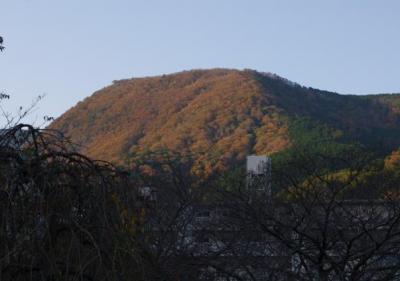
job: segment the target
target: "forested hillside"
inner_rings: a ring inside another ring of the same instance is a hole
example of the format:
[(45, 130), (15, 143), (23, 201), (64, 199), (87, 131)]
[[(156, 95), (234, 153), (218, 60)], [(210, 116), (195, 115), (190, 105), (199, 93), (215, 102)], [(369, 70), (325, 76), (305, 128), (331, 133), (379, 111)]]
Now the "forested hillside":
[(246, 70), (213, 69), (187, 71), (174, 74), (143, 78), (136, 78), (116, 81), (111, 85), (98, 91), (72, 108), (51, 124), (50, 128), (59, 129), (74, 142), (81, 145), (81, 151), (95, 158), (107, 160), (122, 164), (135, 152), (165, 149), (191, 154), (207, 163), (208, 169), (224, 169), (243, 161), (247, 154), (275, 154), (296, 147), (305, 147), (315, 149), (331, 147), (334, 153), (339, 153), (346, 146), (354, 143), (367, 147), (382, 157), (389, 154), (400, 146), (400, 95), (385, 95), (357, 96), (345, 95), (304, 87), (273, 74)]

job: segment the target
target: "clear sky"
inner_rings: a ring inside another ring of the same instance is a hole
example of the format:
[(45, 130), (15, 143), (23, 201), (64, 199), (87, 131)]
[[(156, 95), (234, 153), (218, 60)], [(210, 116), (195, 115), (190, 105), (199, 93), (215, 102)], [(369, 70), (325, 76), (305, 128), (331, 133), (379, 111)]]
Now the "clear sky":
[(7, 49), (0, 56), (0, 89), (11, 94), (12, 100), (2, 103), (7, 110), (12, 111), (20, 105), (27, 106), (39, 93), (48, 95), (31, 118), (45, 114), (57, 116), (98, 89), (106, 86), (116, 79), (163, 74), (197, 68), (225, 67), (232, 68), (248, 68), (276, 73), (300, 84), (347, 94), (365, 94), (385, 92), (400, 92), (400, 0), (188, 0), (0, 0), (0, 35), (4, 37)]

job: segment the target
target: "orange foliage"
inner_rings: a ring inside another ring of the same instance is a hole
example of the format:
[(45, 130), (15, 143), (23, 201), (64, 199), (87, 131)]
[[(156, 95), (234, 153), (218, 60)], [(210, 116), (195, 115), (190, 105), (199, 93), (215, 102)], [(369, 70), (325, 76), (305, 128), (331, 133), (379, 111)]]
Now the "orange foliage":
[(385, 168), (388, 169), (400, 168), (400, 150), (395, 150), (397, 151), (393, 151), (392, 154), (385, 158), (384, 165), (385, 163)]
[(399, 116), (377, 102), (357, 97), (339, 95), (299, 86), (273, 75), (259, 73), (254, 71), (243, 71), (221, 69), (187, 71), (175, 74), (146, 78), (138, 78), (116, 81), (112, 85), (98, 91), (72, 108), (51, 124), (51, 128), (61, 129), (74, 142), (82, 145), (81, 151), (94, 158), (107, 160), (122, 164), (129, 151), (167, 149), (199, 154), (199, 160), (205, 160), (207, 169), (224, 168), (242, 162), (249, 153), (266, 154), (280, 151), (288, 147), (291, 142), (288, 131), (288, 116), (294, 117), (301, 116), (310, 117), (326, 123), (330, 126), (338, 126), (340, 130), (354, 132), (359, 135), (372, 131), (372, 127), (385, 126), (391, 131), (398, 124)]

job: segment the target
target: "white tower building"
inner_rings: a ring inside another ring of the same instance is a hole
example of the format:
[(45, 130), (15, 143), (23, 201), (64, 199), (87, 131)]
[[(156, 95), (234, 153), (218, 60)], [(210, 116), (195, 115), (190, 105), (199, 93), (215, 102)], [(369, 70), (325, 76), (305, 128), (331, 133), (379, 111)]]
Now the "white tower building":
[(261, 195), (262, 194), (270, 198), (272, 192), (271, 189), (271, 158), (266, 156), (248, 155), (247, 158), (247, 187), (250, 192)]

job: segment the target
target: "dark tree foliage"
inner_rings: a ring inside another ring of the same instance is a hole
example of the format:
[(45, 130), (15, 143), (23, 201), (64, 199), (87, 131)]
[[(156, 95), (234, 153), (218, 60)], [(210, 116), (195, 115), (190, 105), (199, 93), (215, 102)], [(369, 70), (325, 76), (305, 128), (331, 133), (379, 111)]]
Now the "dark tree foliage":
[(141, 275), (142, 270), (140, 255), (133, 251), (137, 233), (140, 228), (140, 218), (133, 214), (137, 209), (134, 184), (130, 182), (125, 174), (120, 172), (108, 163), (93, 161), (80, 154), (74, 152), (70, 144), (64, 141), (57, 132), (37, 130), (28, 125), (19, 125), (1, 132), (0, 141), (0, 280), (122, 280), (128, 280), (129, 276)]
[(394, 155), (387, 163), (391, 170), (382, 170), (379, 164), (371, 164), (370, 154), (350, 149), (340, 157), (298, 151), (275, 165), (272, 180), (274, 189), (271, 197), (259, 186), (246, 185), (244, 172), (238, 168), (234, 173), (204, 177), (194, 157), (165, 151), (140, 154), (131, 159), (129, 169), (118, 168), (106, 162), (94, 161), (81, 154), (56, 131), (36, 129), (29, 125), (19, 125), (0, 131), (0, 280), (216, 280), (359, 280), (396, 280), (400, 275), (400, 193), (398, 189), (399, 176)]
[[(370, 165), (370, 160), (364, 155), (349, 153), (341, 158), (328, 158), (322, 155), (302, 154), (299, 150), (295, 157), (287, 160), (285, 165), (274, 171), (274, 185), (287, 186), (266, 200), (261, 193), (257, 196), (249, 197), (249, 190), (222, 190), (219, 200), (224, 200), (230, 215), (224, 220), (239, 229), (228, 243), (222, 244), (222, 248), (233, 256), (233, 260), (237, 262), (233, 272), (241, 271), (249, 280), (259, 280), (260, 276), (267, 280), (397, 280), (400, 276), (400, 204), (398, 176), (381, 171)], [(321, 164), (347, 166), (342, 172), (330, 173), (325, 169), (321, 169)], [(225, 232), (213, 234), (214, 240), (220, 241)]]
[(6, 48), (3, 46), (3, 37), (0, 36), (0, 51), (2, 51)]
[[(68, 142), (56, 131), (36, 129), (29, 125), (17, 125), (0, 133), (0, 280), (175, 280), (179, 278), (186, 280), (196, 280), (207, 263), (192, 257), (196, 250), (194, 244), (186, 242), (193, 228), (195, 208), (204, 197), (207, 184), (192, 173), (190, 161), (181, 161), (175, 156), (163, 153), (138, 160), (129, 173), (106, 162), (94, 161), (76, 152), (73, 145)], [(150, 177), (149, 166), (154, 173)]]

